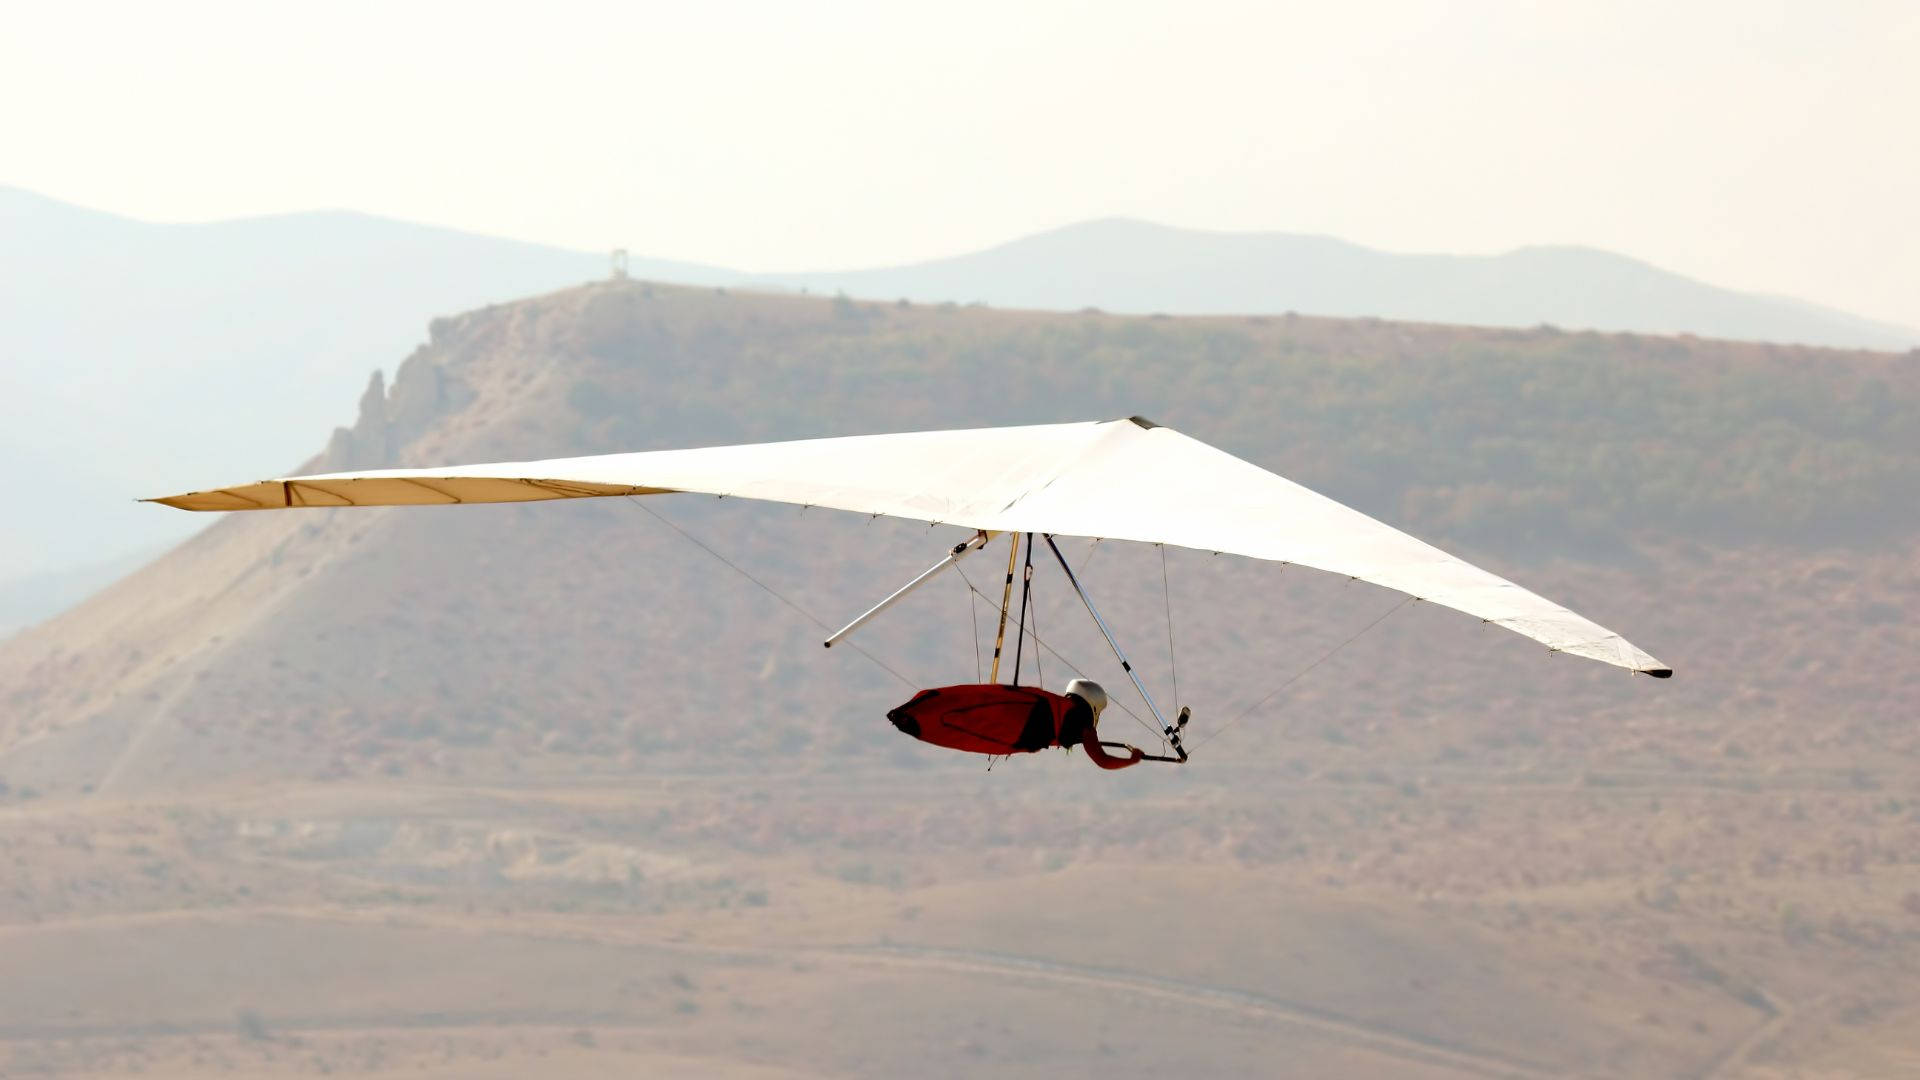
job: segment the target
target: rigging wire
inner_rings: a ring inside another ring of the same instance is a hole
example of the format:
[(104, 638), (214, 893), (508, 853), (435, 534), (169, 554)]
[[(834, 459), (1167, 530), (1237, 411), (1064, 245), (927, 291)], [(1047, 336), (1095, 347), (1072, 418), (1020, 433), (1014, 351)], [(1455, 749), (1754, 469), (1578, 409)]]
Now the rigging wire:
[(1172, 707), (1176, 710), (1182, 706), (1178, 689), (1177, 656), (1175, 650), (1174, 623), (1171, 611), (1170, 592), (1165, 544), (1158, 544), (1163, 580), (1163, 595), (1169, 646), (1169, 663), (1173, 694)]
[[(976, 658), (976, 681), (984, 679), (979, 640), (978, 615), (979, 605), (984, 602), (991, 606), (991, 597), (972, 581), (962, 565), (956, 563), (954, 567), (969, 592), (970, 612), (973, 620)], [(1032, 625), (1024, 630), (1024, 636), (1034, 641), (1038, 649), (1042, 648), (1052, 652), (1076, 674), (1084, 676), (1082, 672), (1063, 657), (1053, 647), (1040, 638), (1037, 623), (1037, 604), (1031, 614)], [(1036, 650), (1036, 663), (1039, 685), (1045, 686), (1044, 672), (1041, 653)]]
[[(1037, 684), (1043, 688), (1046, 684), (1040, 651), (1036, 650), (1036, 672)], [(1032, 626), (1029, 632), (1033, 639), (1038, 643), (1038, 605), (1036, 600), (1032, 613)]]
[[(1087, 678), (1087, 674), (1057, 649), (1039, 636), (1036, 629), (1032, 637), (1036, 645), (1050, 653), (1078, 677)], [(1111, 705), (1119, 708), (1152, 734), (1155, 739), (1163, 739), (1162, 732), (1127, 706), (1125, 702), (1110, 696), (1109, 701)], [(987, 594), (981, 591), (968, 580), (969, 587), (981, 599), (992, 605), (994, 600)]]
[(1229, 720), (1215, 728), (1207, 736), (1196, 743), (1189, 753), (1195, 753), (1228, 728), (1232, 726), (1300, 679), (1338, 652), (1354, 642), (1385, 620), (1419, 598), (1409, 595), (1375, 618), (1349, 637), (1336, 645)]
[(972, 636), (976, 662), (976, 682), (982, 681), (984, 677), (984, 667), (979, 635), (977, 604), (970, 593), (967, 597), (972, 623)]
[[(639, 501), (641, 497), (628, 495), (624, 500), (668, 527), (818, 627), (831, 633), (835, 628), (755, 576), (666, 517)], [(852, 641), (843, 639), (844, 643), (910, 688), (918, 690), (919, 686), (886, 662)]]
[(1029, 602), (1031, 597), (1033, 575), (1032, 558), (1033, 536), (1029, 532), (1026, 536), (1025, 553), (1025, 564), (1022, 572), (1021, 601), (1016, 632), (1016, 651), (1013, 677), (1012, 681), (1015, 686), (1019, 684), (1027, 622)]
[(957, 560), (953, 565), (969, 591), (967, 598), (972, 624), (972, 636), (976, 662), (976, 683), (984, 682), (984, 671), (980, 640), (978, 620), (978, 604), (972, 593), (977, 592), (961, 564)]

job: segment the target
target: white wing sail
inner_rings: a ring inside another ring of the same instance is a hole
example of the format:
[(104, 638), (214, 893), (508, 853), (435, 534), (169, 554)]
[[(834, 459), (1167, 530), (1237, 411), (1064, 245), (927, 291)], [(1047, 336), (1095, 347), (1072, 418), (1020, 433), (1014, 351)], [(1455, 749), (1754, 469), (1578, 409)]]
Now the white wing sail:
[(1367, 581), (1498, 624), (1561, 651), (1665, 678), (1672, 670), (1624, 638), (1544, 598), (1300, 485), (1170, 429), (1136, 417), (1117, 421), (877, 435), (439, 468), (382, 470), (292, 477), (149, 500), (188, 510), (219, 511), (313, 507), (465, 504), (683, 492), (756, 499), (906, 518), (996, 532), (1029, 532), (1159, 543), (1300, 565)]

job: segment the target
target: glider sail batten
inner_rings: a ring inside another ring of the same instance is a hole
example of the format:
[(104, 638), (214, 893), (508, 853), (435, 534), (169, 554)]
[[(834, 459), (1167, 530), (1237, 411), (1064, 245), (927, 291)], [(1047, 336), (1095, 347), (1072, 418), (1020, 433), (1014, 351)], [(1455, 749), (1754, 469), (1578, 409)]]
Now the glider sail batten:
[(997, 532), (1031, 532), (1166, 544), (1300, 565), (1363, 580), (1482, 618), (1561, 651), (1652, 674), (1671, 674), (1665, 665), (1604, 628), (1550, 601), (1318, 493), (1169, 428), (1131, 420), (866, 436), (425, 469), (396, 469), (287, 478), (151, 500), (184, 509), (224, 511), (314, 506), (441, 505), (681, 492), (748, 498), (920, 520)]

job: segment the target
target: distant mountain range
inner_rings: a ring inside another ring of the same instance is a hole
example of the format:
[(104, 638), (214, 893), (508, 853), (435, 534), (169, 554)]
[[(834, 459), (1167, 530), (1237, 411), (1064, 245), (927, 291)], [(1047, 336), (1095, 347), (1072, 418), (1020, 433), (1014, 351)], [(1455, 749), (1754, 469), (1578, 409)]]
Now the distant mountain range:
[(1119, 313), (1239, 314), (1280, 312), (1488, 326), (1538, 326), (1801, 343), (1847, 348), (1902, 349), (1920, 345), (1920, 330), (1885, 324), (1797, 300), (1739, 292), (1698, 282), (1624, 256), (1582, 247), (1529, 247), (1494, 256), (1388, 253), (1327, 237), (1277, 233), (1227, 233), (1175, 228), (1135, 220), (1109, 219), (1075, 224), (979, 252), (918, 264), (852, 272), (770, 275), (768, 282), (860, 297), (989, 303), (998, 306), (1068, 310), (1092, 306)]
[[(309, 453), (324, 432), (351, 419), (356, 387), (422, 341), (430, 318), (607, 276), (607, 257), (343, 212), (325, 211), (190, 225), (156, 225), (89, 210), (16, 189), (0, 188), (0, 467), (11, 480), (14, 506), (0, 532), (0, 634), (45, 616), (95, 585), (130, 553), (178, 540), (199, 523), (133, 505), (140, 495), (289, 469)], [(1583, 249), (1535, 248), (1490, 258), (1385, 254), (1327, 238), (1201, 232), (1109, 219), (1060, 229), (974, 254), (908, 266), (842, 273), (757, 274), (704, 265), (634, 257), (629, 270), (637, 278), (701, 285), (801, 289), (876, 298), (1148, 313), (1297, 312), (1443, 322), (1669, 332), (1855, 347), (1902, 348), (1920, 342), (1920, 334), (1795, 301), (1719, 290), (1619, 256)]]

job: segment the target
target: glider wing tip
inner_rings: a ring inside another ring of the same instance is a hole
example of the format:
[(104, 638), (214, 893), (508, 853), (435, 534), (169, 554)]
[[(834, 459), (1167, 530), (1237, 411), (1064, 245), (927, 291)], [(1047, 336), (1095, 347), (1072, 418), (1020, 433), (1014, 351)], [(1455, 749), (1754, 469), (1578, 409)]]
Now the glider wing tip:
[(1647, 669), (1640, 669), (1641, 673), (1646, 674), (1652, 677), (1662, 679), (1672, 678), (1673, 670), (1670, 668), (1649, 668)]

